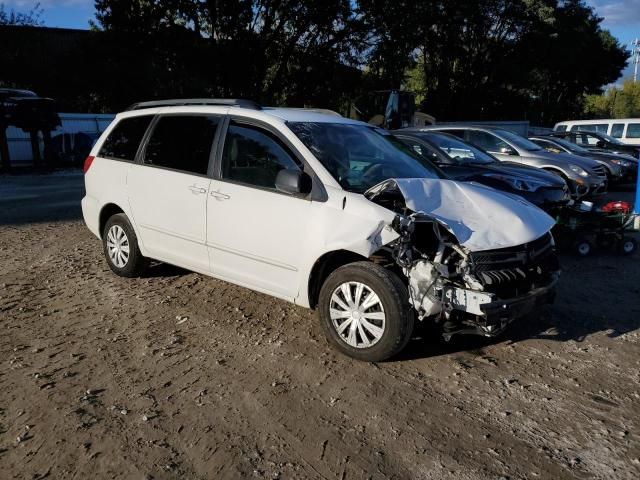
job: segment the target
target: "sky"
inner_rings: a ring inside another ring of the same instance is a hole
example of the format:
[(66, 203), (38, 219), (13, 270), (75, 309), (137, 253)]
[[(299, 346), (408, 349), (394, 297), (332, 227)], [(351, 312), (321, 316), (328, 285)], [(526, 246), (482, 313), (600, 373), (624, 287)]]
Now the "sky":
[[(94, 0), (0, 0), (0, 4), (4, 4), (6, 9), (14, 9), (18, 11), (30, 11), (38, 2), (44, 11), (41, 17), (46, 26), (84, 29), (89, 28), (89, 20), (93, 18), (94, 6)], [(604, 19), (602, 26), (610, 31), (627, 49), (631, 49), (630, 43), (636, 38), (640, 38), (640, 0), (587, 0), (587, 3), (595, 8), (597, 14)], [(623, 77), (630, 76), (633, 70), (633, 66), (630, 61), (628, 66), (624, 72)]]

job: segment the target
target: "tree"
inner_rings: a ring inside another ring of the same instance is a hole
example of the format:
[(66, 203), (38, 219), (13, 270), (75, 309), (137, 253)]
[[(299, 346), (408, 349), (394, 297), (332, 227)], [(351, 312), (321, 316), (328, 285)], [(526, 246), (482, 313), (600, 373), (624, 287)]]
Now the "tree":
[[(377, 70), (390, 87), (407, 80), (424, 100), (423, 109), (441, 119), (457, 120), (526, 118), (537, 123), (549, 124), (581, 109), (585, 94), (597, 92), (601, 85), (616, 80), (629, 55), (607, 31), (600, 27), (601, 19), (581, 0), (503, 0), (463, 1), (427, 0), (420, 2), (399, 2), (400, 8), (385, 7), (385, 1), (361, 0), (359, 4), (366, 22), (375, 30), (372, 35), (377, 41), (371, 59), (372, 66), (379, 62), (375, 54), (379, 52), (386, 68)], [(398, 81), (397, 65), (408, 65)]]
[(634, 82), (630, 79), (626, 79), (623, 83), (622, 87), (614, 86), (601, 95), (590, 95), (586, 97), (585, 103), (584, 114), (590, 118), (619, 118), (640, 117), (640, 83)]
[(29, 12), (17, 12), (13, 9), (6, 11), (4, 3), (0, 3), (0, 25), (42, 26), (43, 22), (41, 18), (43, 10), (38, 2)]
[[(339, 104), (339, 97), (330, 93), (347, 85), (350, 81), (343, 82), (346, 67), (354, 63), (357, 56), (358, 35), (362, 32), (349, 0), (313, 0), (302, 2), (291, 0), (219, 0), (197, 1), (192, 0), (150, 1), (96, 0), (96, 29), (108, 33), (116, 42), (120, 38), (129, 48), (124, 53), (126, 66), (137, 63), (141, 85), (135, 86), (152, 97), (187, 95), (193, 92), (212, 95), (249, 97), (268, 103), (302, 105), (328, 99)], [(121, 53), (111, 53), (112, 58)]]

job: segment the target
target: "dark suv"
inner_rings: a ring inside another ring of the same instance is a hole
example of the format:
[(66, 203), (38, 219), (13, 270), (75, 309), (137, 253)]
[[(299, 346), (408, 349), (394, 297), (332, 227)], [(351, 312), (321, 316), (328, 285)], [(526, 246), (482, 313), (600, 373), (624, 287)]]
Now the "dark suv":
[(568, 140), (587, 149), (599, 149), (606, 150), (612, 153), (627, 154), (640, 159), (640, 148), (635, 146), (626, 144), (615, 138), (605, 134), (596, 132), (591, 132), (576, 130), (578, 131), (554, 132), (550, 133), (550, 136), (563, 138)]

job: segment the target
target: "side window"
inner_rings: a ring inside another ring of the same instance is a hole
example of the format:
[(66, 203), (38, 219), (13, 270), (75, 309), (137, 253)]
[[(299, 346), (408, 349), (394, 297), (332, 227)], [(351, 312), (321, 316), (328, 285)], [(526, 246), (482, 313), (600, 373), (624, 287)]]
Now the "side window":
[(551, 142), (545, 140), (535, 139), (536, 140), (531, 140), (535, 143), (546, 150), (551, 152), (554, 153), (563, 153), (563, 150), (561, 149), (556, 145)]
[(611, 132), (610, 136), (617, 138), (622, 138), (624, 128), (624, 124), (622, 123), (615, 123), (612, 125)]
[(121, 160), (134, 161), (138, 149), (141, 141), (153, 117), (148, 115), (127, 118), (120, 120), (111, 132), (103, 144), (98, 155), (100, 157), (120, 159)]
[(500, 153), (503, 148), (510, 149), (512, 148), (510, 146), (499, 138), (489, 133), (476, 130), (468, 130), (468, 141), (487, 151)]
[(275, 189), (275, 182), (278, 172), (283, 169), (301, 169), (302, 167), (284, 145), (276, 136), (265, 130), (257, 127), (231, 122), (225, 140), (222, 162), (222, 178), (250, 185), (264, 188)]
[(168, 168), (202, 175), (206, 175), (213, 141), (219, 122), (219, 117), (202, 115), (168, 115), (160, 117), (156, 124), (150, 137), (145, 150), (144, 160), (145, 164)]
[(624, 138), (640, 138), (640, 123), (629, 123), (627, 127), (626, 137)]
[(606, 134), (608, 130), (608, 124), (590, 124), (574, 125), (571, 130), (579, 130), (589, 132), (603, 133)]
[(557, 125), (555, 129), (554, 130), (559, 132), (563, 132), (567, 130), (567, 125)]

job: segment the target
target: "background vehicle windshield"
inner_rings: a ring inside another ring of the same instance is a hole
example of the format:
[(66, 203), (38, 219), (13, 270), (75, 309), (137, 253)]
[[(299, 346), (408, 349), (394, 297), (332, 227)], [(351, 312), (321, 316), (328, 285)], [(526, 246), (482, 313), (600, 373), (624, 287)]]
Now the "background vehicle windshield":
[(566, 148), (570, 151), (574, 153), (581, 154), (589, 154), (590, 152), (586, 149), (577, 145), (565, 139), (559, 138), (553, 138), (553, 142)]
[(461, 141), (455, 137), (445, 134), (424, 134), (425, 139), (429, 141), (454, 160), (467, 163), (480, 164), (491, 164), (497, 161), (488, 154), (474, 146)]
[(525, 138), (510, 131), (501, 129), (496, 131), (499, 135), (517, 147), (529, 151), (534, 151), (543, 150), (540, 146), (532, 142)]
[(383, 130), (365, 125), (313, 122), (289, 122), (288, 126), (327, 169), (345, 190), (361, 193), (384, 180), (391, 178), (442, 178), (435, 169), (423, 165), (415, 153), (408, 147)]
[(607, 134), (605, 134), (599, 133), (600, 136), (607, 141), (614, 144), (619, 145), (625, 145), (624, 142), (623, 142), (616, 138), (612, 137)]

